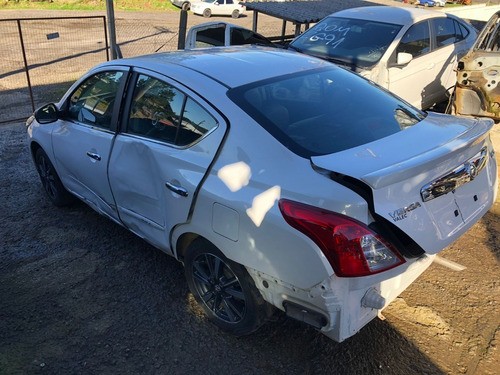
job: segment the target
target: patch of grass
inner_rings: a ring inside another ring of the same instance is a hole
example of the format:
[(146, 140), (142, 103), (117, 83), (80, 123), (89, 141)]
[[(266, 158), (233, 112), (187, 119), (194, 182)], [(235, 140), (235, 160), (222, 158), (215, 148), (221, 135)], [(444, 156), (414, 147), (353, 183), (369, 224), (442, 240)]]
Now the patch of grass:
[[(106, 0), (0, 0), (0, 9), (20, 9), (43, 10), (98, 10), (102, 11), (106, 9)], [(172, 5), (169, 0), (114, 0), (114, 10), (143, 11), (164, 11), (177, 10), (179, 9)]]

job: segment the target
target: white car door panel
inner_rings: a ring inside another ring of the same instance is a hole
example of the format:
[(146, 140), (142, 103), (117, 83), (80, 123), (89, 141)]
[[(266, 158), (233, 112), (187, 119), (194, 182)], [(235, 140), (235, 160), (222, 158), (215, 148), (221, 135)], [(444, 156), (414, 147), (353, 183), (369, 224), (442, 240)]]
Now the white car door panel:
[(216, 114), (208, 112), (200, 99), (196, 102), (172, 85), (165, 83), (165, 78), (159, 79), (141, 74), (137, 80), (129, 113), (127, 130), (117, 136), (115, 142), (109, 165), (109, 180), (117, 206), (121, 221), (132, 231), (163, 250), (169, 250), (169, 235), (172, 228), (177, 224), (186, 222), (197, 190), (216, 154), (225, 133), (225, 125), (223, 119)]
[(423, 77), (434, 77), (434, 65), (425, 56), (421, 59), (417, 58), (413, 60), (405, 66), (401, 67), (390, 67), (388, 70), (389, 81), (388, 86), (389, 90), (399, 96), (404, 98), (418, 108), (425, 108), (424, 104), (428, 101), (426, 97), (426, 92), (427, 80), (420, 79)]
[(116, 121), (115, 97), (122, 89), (126, 75), (125, 71), (112, 70), (96, 73), (85, 79), (75, 90), (68, 99), (66, 117), (59, 121), (52, 134), (52, 140), (55, 159), (60, 176), (63, 182), (68, 189), (91, 205), (95, 209), (117, 221), (117, 215), (113, 197), (108, 181), (107, 174), (108, 163), (115, 135)]
[(404, 35), (395, 51), (394, 63), (397, 53), (402, 52), (411, 54), (413, 58), (408, 64), (400, 66), (390, 66), (388, 69), (388, 89), (401, 97), (403, 97), (412, 104), (419, 108), (425, 108), (425, 105), (428, 101), (426, 97), (426, 88), (429, 82), (435, 79), (434, 73), (435, 63), (429, 56), (431, 53), (431, 44), (429, 24), (428, 21), (423, 21), (412, 26)]

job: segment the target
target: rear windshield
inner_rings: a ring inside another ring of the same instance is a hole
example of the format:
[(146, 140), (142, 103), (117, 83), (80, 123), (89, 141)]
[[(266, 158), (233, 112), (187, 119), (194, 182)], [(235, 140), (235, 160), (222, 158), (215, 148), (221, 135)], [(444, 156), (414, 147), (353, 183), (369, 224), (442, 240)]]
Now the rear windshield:
[(288, 75), (235, 88), (228, 92), (228, 96), (281, 143), (295, 153), (303, 157), (330, 154), (361, 145), (383, 138), (412, 126), (424, 118), (425, 114), (367, 80), (343, 69), (332, 65), (331, 67)]
[(300, 52), (313, 55), (331, 60), (335, 62), (340, 62), (366, 69), (371, 67), (379, 61), (402, 27), (403, 26), (393, 24), (363, 20), (345, 18), (327, 17), (301, 35), (290, 44), (290, 47)]

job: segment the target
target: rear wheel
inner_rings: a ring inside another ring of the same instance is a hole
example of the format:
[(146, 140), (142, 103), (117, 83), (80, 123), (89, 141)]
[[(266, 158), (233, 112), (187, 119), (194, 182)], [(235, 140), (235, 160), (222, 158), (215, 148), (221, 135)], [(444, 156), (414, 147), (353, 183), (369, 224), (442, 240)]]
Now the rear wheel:
[(207, 18), (211, 17), (211, 10), (207, 8), (207, 10), (206, 8), (203, 12), (203, 17)]
[(184, 2), (182, 5), (181, 9), (186, 11), (189, 10), (190, 6), (190, 3), (188, 2)]
[(60, 180), (53, 165), (45, 152), (40, 147), (35, 154), (35, 164), (43, 186), (52, 203), (56, 206), (65, 206), (70, 204), (74, 201), (74, 197), (65, 189)]
[(234, 9), (231, 15), (231, 17), (237, 19), (235, 18), (239, 18), (240, 14), (239, 10), (235, 9), (235, 11)]
[(190, 290), (209, 318), (215, 325), (225, 331), (239, 336), (251, 333), (260, 327), (266, 320), (271, 309), (263, 299), (244, 267), (229, 260), (214, 246), (205, 240), (196, 240), (189, 248), (185, 260), (185, 274)]

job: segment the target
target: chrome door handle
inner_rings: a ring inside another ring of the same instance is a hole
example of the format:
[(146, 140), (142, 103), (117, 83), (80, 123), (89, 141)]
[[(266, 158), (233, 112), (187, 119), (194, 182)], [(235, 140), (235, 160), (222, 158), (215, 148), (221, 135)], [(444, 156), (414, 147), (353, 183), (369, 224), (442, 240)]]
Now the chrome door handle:
[(97, 161), (101, 161), (101, 156), (98, 154), (90, 152), (85, 153), (91, 158)]
[(188, 196), (188, 191), (182, 187), (178, 186), (175, 185), (169, 182), (166, 182), (165, 184), (168, 189), (181, 196), (186, 197)]

